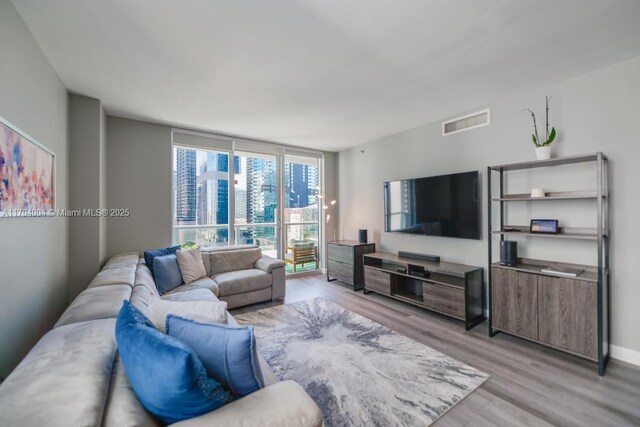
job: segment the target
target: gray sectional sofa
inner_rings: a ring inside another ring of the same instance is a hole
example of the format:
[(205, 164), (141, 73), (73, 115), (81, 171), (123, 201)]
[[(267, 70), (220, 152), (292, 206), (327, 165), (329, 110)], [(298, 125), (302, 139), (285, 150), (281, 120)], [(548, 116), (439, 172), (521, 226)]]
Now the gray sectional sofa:
[[(115, 337), (115, 321), (123, 301), (128, 300), (143, 312), (148, 313), (150, 302), (155, 298), (178, 301), (218, 301), (218, 294), (230, 307), (284, 297), (284, 268), (280, 261), (264, 258), (254, 246), (220, 250), (207, 250), (203, 254), (209, 277), (161, 296), (157, 292), (151, 273), (138, 253), (125, 253), (112, 257), (86, 289), (74, 300), (55, 325), (35, 346), (0, 386), (0, 426), (105, 426), (109, 427), (156, 426), (162, 425), (142, 407), (131, 388), (117, 353)], [(207, 414), (174, 424), (178, 426), (322, 426), (322, 416), (318, 407), (299, 384), (291, 381), (279, 381), (265, 362), (260, 360), (266, 387)], [(235, 324), (233, 317), (228, 313), (229, 324)]]

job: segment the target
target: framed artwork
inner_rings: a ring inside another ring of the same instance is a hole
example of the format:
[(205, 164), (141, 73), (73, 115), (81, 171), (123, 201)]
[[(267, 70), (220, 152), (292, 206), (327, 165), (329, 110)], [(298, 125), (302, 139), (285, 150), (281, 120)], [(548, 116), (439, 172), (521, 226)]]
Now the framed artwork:
[(50, 216), (55, 209), (55, 154), (4, 119), (0, 117), (0, 217)]

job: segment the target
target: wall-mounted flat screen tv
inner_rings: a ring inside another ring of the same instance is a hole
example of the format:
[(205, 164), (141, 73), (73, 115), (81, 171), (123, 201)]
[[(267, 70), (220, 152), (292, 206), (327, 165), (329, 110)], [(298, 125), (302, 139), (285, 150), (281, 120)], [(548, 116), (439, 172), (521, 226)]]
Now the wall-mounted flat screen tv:
[(480, 239), (479, 172), (469, 172), (394, 181), (384, 183), (384, 213), (385, 231), (422, 235), (450, 237), (470, 239)]

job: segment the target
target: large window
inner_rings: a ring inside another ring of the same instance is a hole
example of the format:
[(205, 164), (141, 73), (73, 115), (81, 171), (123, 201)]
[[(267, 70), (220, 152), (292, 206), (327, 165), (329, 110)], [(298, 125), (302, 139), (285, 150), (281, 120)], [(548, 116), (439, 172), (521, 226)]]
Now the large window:
[(173, 227), (173, 242), (177, 244), (192, 242), (202, 246), (228, 245), (229, 235), (229, 154), (225, 153), (179, 146), (174, 146), (173, 159), (174, 222)]
[(287, 260), (287, 273), (315, 270), (319, 268), (320, 254), (320, 213), (322, 205), (319, 162), (318, 158), (280, 154), (266, 154), (250, 151), (234, 151), (235, 144), (202, 145), (213, 149), (189, 146), (190, 142), (174, 142), (173, 156), (173, 244), (182, 244), (192, 242), (201, 246), (219, 246), (248, 244), (260, 246), (266, 255)]
[(254, 244), (260, 246), (265, 254), (274, 258), (278, 257), (277, 221), (278, 209), (278, 184), (277, 161), (276, 156), (245, 153), (238, 153), (241, 166), (241, 172), (235, 174), (235, 244)]

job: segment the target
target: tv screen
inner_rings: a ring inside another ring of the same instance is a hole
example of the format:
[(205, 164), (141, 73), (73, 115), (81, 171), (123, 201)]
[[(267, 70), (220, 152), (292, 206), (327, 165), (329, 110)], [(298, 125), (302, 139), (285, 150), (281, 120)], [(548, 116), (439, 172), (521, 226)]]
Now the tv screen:
[(480, 216), (478, 171), (444, 175), (388, 182), (384, 182), (384, 211), (385, 231), (424, 235), (451, 237), (471, 239), (480, 239)]

